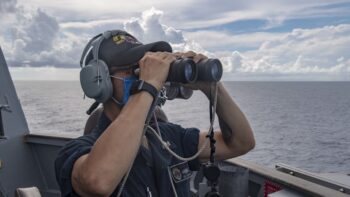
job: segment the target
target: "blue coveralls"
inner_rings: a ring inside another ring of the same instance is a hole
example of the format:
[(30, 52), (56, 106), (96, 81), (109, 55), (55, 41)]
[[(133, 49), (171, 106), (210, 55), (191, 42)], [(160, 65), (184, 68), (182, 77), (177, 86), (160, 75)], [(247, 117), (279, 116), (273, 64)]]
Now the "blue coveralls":
[[(152, 132), (146, 132), (146, 136), (149, 144), (149, 150), (142, 146), (141, 147), (135, 160), (129, 176), (122, 194), (123, 197), (141, 197), (145, 196), (160, 197), (167, 197), (174, 196), (170, 180), (172, 178), (175, 185), (176, 191), (179, 197), (185, 197), (190, 196), (189, 189), (189, 179), (185, 179), (190, 171), (199, 170), (200, 164), (198, 159), (188, 162), (183, 163), (169, 154), (161, 145)], [(73, 189), (71, 181), (71, 175), (74, 162), (82, 155), (89, 153), (94, 143), (107, 127), (110, 125), (111, 121), (102, 113), (101, 117), (97, 126), (89, 135), (82, 136), (67, 143), (60, 151), (56, 159), (55, 164), (56, 178), (59, 185), (63, 197), (69, 197), (78, 196)], [(190, 128), (186, 129), (176, 124), (170, 123), (159, 122), (160, 131), (164, 140), (170, 142), (170, 148), (178, 154), (184, 157), (188, 157), (193, 155), (197, 152), (199, 135), (199, 130), (195, 128)], [(111, 196), (116, 196), (119, 186), (118, 186)]]

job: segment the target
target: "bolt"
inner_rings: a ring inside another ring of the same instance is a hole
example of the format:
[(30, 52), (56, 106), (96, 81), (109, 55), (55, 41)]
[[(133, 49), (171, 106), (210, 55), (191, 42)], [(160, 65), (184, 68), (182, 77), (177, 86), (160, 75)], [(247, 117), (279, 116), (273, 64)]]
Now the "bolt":
[(290, 175), (294, 175), (294, 172), (292, 171), (289, 172)]
[(341, 192), (345, 192), (344, 188), (340, 188), (339, 191)]

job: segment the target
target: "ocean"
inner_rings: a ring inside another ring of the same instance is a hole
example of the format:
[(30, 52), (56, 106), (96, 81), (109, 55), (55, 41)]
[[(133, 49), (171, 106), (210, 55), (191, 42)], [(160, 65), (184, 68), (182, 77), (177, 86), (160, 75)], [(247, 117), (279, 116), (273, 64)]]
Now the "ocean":
[[(241, 158), (243, 158), (273, 168), (276, 163), (283, 163), (314, 172), (327, 172), (350, 173), (350, 82), (224, 82), (224, 85), (245, 114), (250, 122), (254, 132), (256, 143), (256, 148)], [(78, 134), (82, 134), (87, 116), (85, 112), (93, 102), (90, 98), (83, 99), (83, 93), (80, 87), (79, 81), (15, 81), (15, 86), (29, 125), (30, 132), (35, 133), (69, 132)], [(205, 131), (209, 126), (209, 102), (201, 92), (195, 92), (193, 96), (187, 100), (178, 99), (167, 102), (163, 108), (168, 116), (169, 120), (185, 127), (197, 127)], [(219, 128), (217, 122), (215, 128)]]

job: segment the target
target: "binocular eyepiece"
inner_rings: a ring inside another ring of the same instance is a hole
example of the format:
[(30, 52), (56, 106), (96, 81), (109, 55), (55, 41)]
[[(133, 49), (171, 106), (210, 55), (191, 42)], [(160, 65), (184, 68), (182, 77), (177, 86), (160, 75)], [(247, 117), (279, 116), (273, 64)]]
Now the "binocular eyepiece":
[(178, 59), (171, 63), (168, 76), (167, 81), (171, 82), (186, 83), (192, 83), (198, 81), (212, 82), (216, 82), (220, 80), (222, 76), (223, 71), (221, 62), (217, 59), (210, 59), (202, 60), (196, 64), (192, 59), (188, 58)]

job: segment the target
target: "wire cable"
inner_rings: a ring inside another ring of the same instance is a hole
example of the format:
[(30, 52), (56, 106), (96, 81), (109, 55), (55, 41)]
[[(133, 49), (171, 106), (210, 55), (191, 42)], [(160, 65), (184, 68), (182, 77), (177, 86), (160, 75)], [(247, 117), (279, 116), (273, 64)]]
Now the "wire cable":
[[(129, 176), (131, 170), (133, 166), (135, 160), (138, 154), (138, 151), (134, 156), (134, 157), (126, 174), (123, 178), (121, 185), (117, 194), (117, 197), (120, 197), (122, 193), (123, 189), (124, 191), (125, 184)], [(150, 114), (154, 111), (157, 104), (157, 97), (156, 97), (153, 102), (151, 106), (148, 114), (146, 118), (146, 123), (143, 130), (142, 134), (142, 138), (144, 136), (149, 124), (151, 118)], [(141, 139), (138, 146), (139, 148), (142, 144), (142, 139)]]
[[(204, 143), (198, 151), (193, 156), (187, 157), (183, 157), (179, 155), (170, 149), (170, 144), (169, 143), (164, 141), (162, 138), (160, 131), (159, 126), (156, 120), (155, 119), (156, 126), (156, 130), (150, 126), (149, 127), (149, 122), (152, 116), (151, 117), (152, 112), (155, 117), (154, 111), (157, 101), (157, 99), (155, 99), (150, 109), (150, 113), (148, 114), (142, 136), (144, 135), (147, 129), (147, 128), (151, 130), (158, 140), (169, 153), (176, 158), (182, 161), (189, 161), (193, 160), (199, 156), (204, 150), (207, 146), (210, 140), (211, 139), (207, 138)], [(210, 126), (208, 131), (207, 136), (211, 135), (214, 132), (213, 127), (215, 119), (215, 115), (217, 102), (217, 87), (218, 89), (217, 83), (213, 83), (215, 84), (212, 84), (210, 90), (211, 94), (210, 95), (210, 99), (212, 102), (212, 108), (210, 116)], [(138, 153), (136, 153), (134, 158), (126, 174), (123, 179), (121, 186), (118, 192), (117, 197), (121, 197), (120, 196), (125, 186), (126, 181), (128, 178), (136, 157)], [(172, 181), (173, 180), (171, 180), (173, 191), (174, 189), (174, 195), (177, 196), (175, 187)], [(142, 141), (141, 139), (139, 147), (140, 146), (141, 146)], [(214, 90), (212, 90), (212, 89), (214, 85)], [(212, 91), (214, 91), (213, 95)]]
[[(210, 140), (209, 138), (206, 139), (204, 143), (197, 152), (193, 156), (187, 157), (183, 157), (177, 154), (169, 148), (170, 144), (169, 143), (164, 141), (160, 135), (160, 131), (159, 126), (157, 123), (156, 126), (157, 131), (153, 128), (151, 126), (147, 125), (147, 128), (151, 130), (158, 140), (169, 153), (176, 158), (182, 161), (189, 161), (193, 160), (199, 156), (204, 150), (207, 146)], [(215, 82), (214, 87), (214, 95), (213, 93), (214, 98), (210, 98), (213, 99), (213, 109), (211, 114), (210, 127), (208, 131), (207, 136), (212, 135), (210, 134), (214, 132), (213, 128), (215, 117), (216, 108), (217, 100), (217, 85)], [(212, 87), (211, 85), (211, 89), (212, 91)]]

